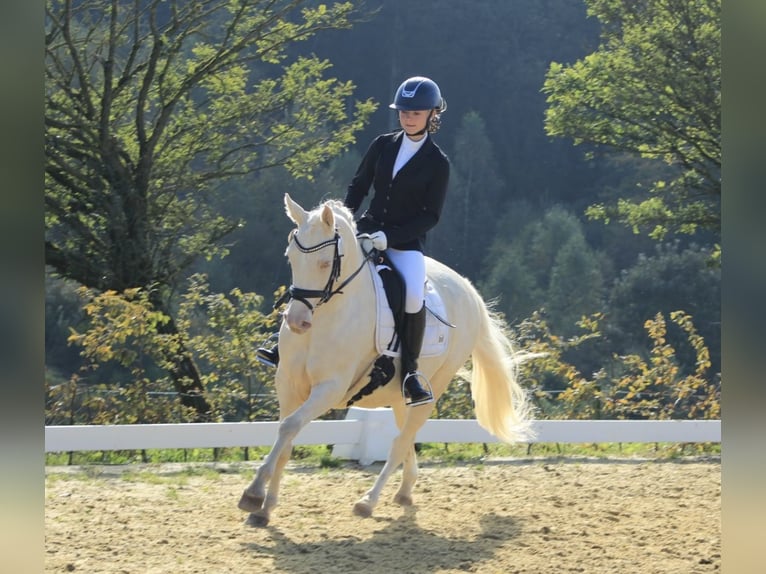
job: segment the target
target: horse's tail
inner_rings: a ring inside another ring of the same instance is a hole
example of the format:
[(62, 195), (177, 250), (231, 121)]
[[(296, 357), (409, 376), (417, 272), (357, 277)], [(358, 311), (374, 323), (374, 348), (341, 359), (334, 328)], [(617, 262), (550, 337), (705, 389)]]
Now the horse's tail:
[(532, 407), (526, 392), (520, 385), (517, 379), (519, 364), (538, 355), (514, 352), (506, 322), (480, 299), (481, 303), (479, 333), (472, 355), (472, 371), (471, 388), (476, 417), (481, 426), (495, 436), (506, 442), (525, 441), (533, 436), (531, 427)]

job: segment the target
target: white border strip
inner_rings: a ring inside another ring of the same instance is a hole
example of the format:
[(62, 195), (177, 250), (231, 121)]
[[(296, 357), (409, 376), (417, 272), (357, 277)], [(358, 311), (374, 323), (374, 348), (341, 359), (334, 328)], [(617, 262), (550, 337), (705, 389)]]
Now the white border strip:
[[(272, 445), (277, 437), (279, 423), (274, 421), (262, 422), (160, 424), (45, 426), (45, 452), (125, 450), (140, 449), (264, 446)], [(721, 420), (659, 420), (645, 421), (623, 420), (542, 420), (533, 422), (535, 437), (527, 442), (588, 443), (623, 442), (721, 442)], [(355, 409), (350, 409), (349, 419), (336, 421), (313, 421), (297, 435), (294, 445), (345, 445), (353, 450), (361, 446), (365, 449), (375, 443), (385, 443), (385, 448), (390, 447), (390, 440), (397, 432), (390, 409)], [(466, 443), (492, 443), (500, 441), (478, 425), (476, 420), (432, 419), (427, 421), (416, 436), (417, 442)]]

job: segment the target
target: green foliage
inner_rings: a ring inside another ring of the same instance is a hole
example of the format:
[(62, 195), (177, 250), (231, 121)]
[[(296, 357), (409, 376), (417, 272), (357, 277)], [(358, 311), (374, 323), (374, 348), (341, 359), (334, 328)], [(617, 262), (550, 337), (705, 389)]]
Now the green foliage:
[[(276, 408), (275, 394), (264, 368), (255, 358), (255, 350), (275, 326), (276, 314), (265, 316), (258, 310), (262, 297), (234, 289), (227, 295), (210, 293), (204, 276), (193, 276), (180, 304), (178, 333), (168, 335), (157, 328), (169, 318), (154, 308), (148, 290), (130, 289), (122, 293), (110, 291), (99, 293), (82, 288), (83, 295), (89, 297), (85, 309), (90, 321), (86, 331), (71, 330), (70, 342), (79, 348), (87, 363), (82, 374), (75, 374), (68, 381), (46, 384), (46, 424), (113, 424), (183, 422), (194, 420), (192, 410), (183, 406), (167, 375), (157, 375), (166, 371), (181, 347), (188, 348), (206, 371), (202, 378), (211, 407), (211, 420), (253, 420), (274, 418)], [(115, 362), (128, 370), (131, 379), (124, 384), (94, 382), (93, 377), (99, 375), (99, 367)]]
[[(599, 327), (600, 315), (584, 318), (579, 322), (580, 332), (573, 337), (561, 337), (553, 332), (548, 322), (540, 311), (536, 311), (527, 319), (521, 322), (515, 329), (514, 338), (522, 350), (542, 355), (542, 356), (521, 366), (520, 376), (525, 388), (529, 390), (538, 410), (538, 418), (564, 418), (561, 405), (558, 401), (559, 394), (569, 388), (583, 384), (583, 377), (580, 371), (570, 362), (566, 360), (565, 356), (586, 343), (600, 337)], [(596, 414), (591, 407), (593, 398), (587, 393), (583, 393), (577, 407)]]
[(636, 230), (642, 229), (658, 240), (670, 232), (693, 233), (700, 228), (720, 233), (721, 153), (720, 120), (721, 86), (720, 33), (720, 0), (644, 2), (625, 0), (586, 0), (589, 16), (597, 18), (601, 24), (601, 43), (598, 50), (571, 65), (551, 62), (543, 88), (549, 105), (546, 111), (545, 128), (549, 135), (572, 137), (575, 143), (591, 143), (661, 161), (675, 168), (671, 178), (652, 180), (648, 198), (636, 201), (619, 198), (616, 205), (596, 204), (587, 211), (590, 216), (608, 221), (611, 217), (625, 222)]
[[(278, 286), (288, 284), (290, 280), (289, 268), (284, 255), (286, 237), (292, 226), (291, 220), (284, 216), (283, 196), (286, 192), (303, 205), (314, 206), (328, 198), (342, 199), (347, 184), (346, 175), (354, 172), (361, 157), (355, 152), (347, 152), (332, 160), (318, 169), (312, 181), (297, 180), (282, 167), (262, 171), (246, 182), (238, 182), (230, 187), (230, 193), (216, 204), (218, 210), (227, 217), (241, 219), (242, 223), (227, 239), (227, 256), (222, 260), (199, 263), (192, 268), (209, 276), (211, 285), (215, 290), (228, 291), (235, 287), (259, 293), (272, 293)], [(270, 306), (274, 300), (269, 299), (265, 302)]]
[[(176, 334), (172, 297), (194, 261), (224, 256), (228, 249), (221, 241), (241, 224), (239, 216), (224, 217), (216, 204), (230, 182), (279, 165), (295, 178), (309, 178), (320, 165), (349, 147), (376, 106), (372, 101), (351, 101), (354, 85), (328, 76), (331, 63), (315, 56), (289, 56), (290, 48), (323, 30), (348, 28), (358, 15), (352, 3), (319, 4), (298, 0), (214, 0), (207, 2), (178, 3), (153, 0), (132, 3), (118, 2), (47, 0), (45, 24), (45, 191), (46, 261), (59, 275), (94, 289), (121, 293), (133, 288), (150, 288), (153, 305), (168, 318), (161, 327), (170, 337)], [(200, 372), (181, 341), (162, 361), (173, 378), (174, 387), (202, 418), (211, 416)]]
[[(601, 327), (604, 318), (600, 313), (578, 320), (579, 332), (571, 336), (563, 337), (553, 332), (547, 320), (538, 311), (513, 329), (513, 338), (520, 350), (543, 355), (520, 366), (519, 382), (529, 393), (536, 406), (538, 418), (547, 419), (720, 419), (720, 375), (711, 372), (710, 354), (707, 345), (694, 326), (691, 316), (681, 310), (669, 313), (671, 321), (685, 333), (687, 342), (695, 351), (695, 369), (686, 374), (680, 364), (676, 349), (667, 339), (667, 326), (663, 315), (659, 313), (643, 325), (650, 342), (649, 357), (645, 358), (637, 354), (615, 355), (609, 363), (590, 375), (583, 374), (567, 357), (580, 348), (602, 338)], [(474, 418), (469, 381), (459, 374), (436, 405), (437, 418)]]
[(542, 219), (527, 223), (520, 231), (508, 229), (496, 238), (487, 260), (490, 270), (485, 281), (480, 284), (482, 292), (487, 298), (499, 297), (498, 307), (513, 323), (529, 316), (537, 309), (544, 308), (552, 312), (555, 330), (565, 334), (571, 331), (576, 320), (601, 308), (604, 278), (601, 259), (588, 245), (584, 237), (582, 226), (576, 217), (561, 207), (552, 207)]
[(435, 411), (435, 418), (458, 419), (469, 419), (474, 418), (473, 403), (470, 386), (470, 380), (465, 377), (463, 373), (458, 373), (453, 379), (446, 391), (439, 399), (436, 404)]
[(312, 56), (288, 59), (288, 48), (322, 30), (349, 27), (356, 14), (352, 4), (314, 5), (296, 0), (275, 2), (222, 0), (184, 5), (153, 0), (142, 3), (67, 2), (52, 0), (46, 3), (46, 261), (62, 275), (102, 290), (175, 284), (181, 271), (197, 258), (226, 254), (220, 240), (238, 226), (238, 219), (223, 218), (212, 206), (224, 183), (279, 164), (295, 177), (309, 177), (321, 163), (347, 149), (376, 105), (369, 101), (351, 103), (353, 84), (325, 77), (331, 63)]
[[(632, 457), (671, 459), (686, 455), (721, 455), (720, 443), (683, 444), (671, 443), (604, 443), (582, 444), (543, 443), (510, 445), (502, 443), (479, 444), (475, 443), (420, 443), (418, 457), (419, 463), (473, 463), (479, 465), (492, 458), (563, 457), (605, 458)], [(140, 482), (170, 482), (175, 485), (187, 476), (199, 476), (214, 481), (218, 480), (221, 472), (238, 473), (248, 476), (252, 475), (252, 464), (239, 464), (247, 460), (258, 460), (267, 454), (267, 448), (253, 449), (258, 455), (250, 459), (244, 458), (245, 449), (151, 449), (146, 451), (146, 462), (156, 464), (169, 462), (202, 463), (198, 466), (191, 464), (178, 472), (163, 477), (149, 471), (129, 472), (125, 475), (125, 480)], [(61, 453), (47, 453), (45, 459), (46, 466), (116, 464), (129, 464), (143, 461), (132, 451), (109, 451), (105, 452), (76, 452), (69, 463), (68, 455)], [(328, 472), (348, 465), (343, 459), (333, 458), (326, 446), (304, 446), (300, 465), (324, 469)], [(99, 480), (103, 470), (95, 466), (86, 466), (81, 472), (58, 472), (53, 469), (46, 469), (46, 481)], [(208, 465), (212, 463), (228, 463), (226, 467)]]
[(69, 339), (70, 343), (78, 345), (83, 349), (83, 355), (94, 364), (112, 361), (133, 369), (132, 373), (135, 377), (143, 372), (138, 360), (140, 356), (149, 356), (161, 363), (165, 358), (156, 351), (161, 348), (168, 348), (172, 354), (178, 346), (178, 336), (168, 336), (160, 334), (157, 327), (170, 319), (152, 307), (147, 290), (133, 288), (120, 293), (111, 290), (101, 293), (82, 287), (80, 290), (86, 302), (84, 310), (89, 318), (89, 329), (81, 333), (73, 329)]
[[(370, 21), (357, 24), (351, 3), (326, 5), (298, 1), (174, 3), (150, 0), (139, 15), (128, 3), (106, 4), (85, 0), (65, 14), (62, 1), (47, 2), (46, 45), (46, 256), (62, 276), (119, 296), (138, 286), (154, 301), (135, 317), (156, 313), (164, 319), (140, 328), (119, 317), (134, 310), (124, 301), (93, 337), (93, 361), (74, 375), (77, 345), (66, 347), (52, 338), (69, 327), (88, 336), (72, 285), (49, 282), (46, 306), (47, 420), (65, 422), (113, 421), (125, 401), (133, 401), (120, 420), (151, 420), (164, 412), (168, 421), (192, 420), (174, 394), (181, 389), (159, 372), (182, 352), (195, 357), (216, 420), (275, 417), (270, 378), (252, 364), (247, 332), (260, 341), (275, 327), (269, 299), (255, 297), (289, 281), (282, 240), (290, 224), (282, 215), (281, 196), (285, 191), (313, 206), (326, 197), (342, 197), (369, 137), (396, 124), (388, 108), (373, 116), (373, 101), (353, 102), (352, 85), (331, 76), (353, 78), (360, 92), (386, 100), (402, 77), (415, 72), (410, 54), (420, 54), (451, 105), (437, 139), (451, 157), (453, 174), (443, 220), (429, 237), (431, 252), (472, 278), (520, 329), (530, 316), (546, 325), (538, 334), (556, 360), (537, 362), (524, 375), (525, 386), (536, 389), (542, 416), (558, 416), (566, 409), (554, 399), (581, 378), (584, 410), (596, 411), (597, 394), (652, 357), (641, 324), (685, 308), (710, 349), (711, 373), (720, 372), (720, 273), (705, 267), (696, 255), (721, 256), (718, 250), (636, 257), (647, 241), (593, 222), (586, 227), (571, 215), (590, 203), (588, 213), (602, 220), (619, 220), (659, 237), (673, 226), (660, 220), (677, 217), (678, 230), (691, 231), (717, 202), (671, 194), (700, 183), (683, 161), (647, 145), (646, 133), (671, 144), (669, 122), (674, 122), (685, 142), (706, 136), (701, 116), (709, 110), (715, 145), (720, 81), (715, 49), (704, 67), (695, 55), (710, 52), (720, 32), (715, 13), (701, 26), (714, 3), (589, 1), (589, 21), (583, 4), (560, 0), (542, 3), (388, 2)], [(575, 98), (584, 94), (614, 114), (654, 111), (650, 126), (629, 124), (633, 117), (598, 119), (600, 135), (625, 138), (614, 146), (582, 135), (582, 144), (627, 151), (584, 164), (579, 149), (546, 135), (540, 122), (546, 101), (539, 82), (549, 68), (549, 81), (573, 82), (558, 94), (573, 111), (559, 119), (575, 123)], [(664, 339), (674, 349), (677, 381), (693, 375), (698, 355), (683, 328), (671, 320)], [(458, 376), (437, 406), (439, 416), (472, 417), (469, 383)], [(199, 285), (177, 299), (189, 270), (207, 271), (213, 289)], [(601, 312), (598, 337), (575, 329), (578, 316)], [(236, 323), (239, 308), (263, 312), (263, 322)], [(691, 155), (691, 168), (699, 168), (693, 145), (674, 151)], [(377, 118), (356, 147), (356, 136), (369, 118)], [(182, 456), (216, 457), (216, 451), (203, 449)], [(662, 7), (680, 7), (662, 24)], [(585, 57), (596, 48), (598, 22), (603, 43), (593, 57)], [(611, 289), (612, 268), (624, 270)], [(438, 39), (455, 36), (465, 40), (446, 44)], [(390, 76), (369, 62), (384, 62)], [(101, 362), (98, 348), (111, 344)]]
[[(667, 330), (665, 319), (661, 313), (645, 323), (645, 329), (653, 344), (649, 361), (634, 355), (620, 358), (626, 372), (617, 381), (613, 381), (614, 392), (607, 401), (608, 411), (618, 418), (678, 418), (715, 419), (720, 418), (720, 389), (715, 379), (711, 380), (708, 374), (711, 365), (709, 351), (693, 325), (691, 317), (681, 310), (670, 313), (671, 320), (682, 328), (696, 354), (696, 369), (688, 375), (683, 375), (675, 357), (675, 350), (666, 340)], [(625, 391), (620, 396), (619, 391)]]
[[(87, 329), (80, 331), (72, 328), (69, 343), (79, 348), (86, 362), (81, 374), (73, 374), (68, 381), (57, 384), (46, 384), (46, 421), (50, 424), (70, 423), (119, 424), (166, 422), (170, 413), (176, 413), (180, 420), (192, 420), (190, 412), (182, 406), (168, 377), (156, 375), (157, 367), (168, 369), (173, 356), (180, 351), (182, 336), (177, 334), (170, 335), (160, 332), (159, 326), (167, 322), (169, 317), (153, 308), (148, 290), (130, 289), (122, 293), (111, 291), (100, 293), (82, 287), (79, 292), (86, 302), (83, 308), (88, 317)], [(100, 382), (99, 366), (112, 363), (116, 364), (128, 371), (130, 383), (126, 384)]]
[[(665, 316), (678, 309), (683, 309), (695, 318), (695, 323), (711, 350), (712, 372), (721, 372), (720, 330), (721, 318), (721, 270), (719, 266), (710, 264), (710, 250), (692, 246), (684, 248), (676, 243), (664, 245), (656, 245), (653, 252), (640, 256), (636, 264), (622, 273), (613, 284), (607, 296), (607, 317), (603, 328), (613, 350), (622, 353), (635, 353), (645, 348), (645, 340), (635, 326), (643, 324), (661, 311)], [(695, 369), (696, 353), (686, 340), (686, 336), (678, 326), (670, 325), (668, 335), (686, 372), (691, 372)]]
[(80, 363), (79, 354), (76, 349), (67, 344), (70, 326), (77, 327), (81, 326), (86, 317), (82, 309), (82, 301), (77, 291), (78, 283), (57, 278), (46, 268), (45, 283), (45, 363), (47, 375), (53, 377), (62, 377), (66, 379), (70, 373), (74, 371)]
[[(210, 293), (206, 276), (196, 275), (191, 278), (189, 287), (182, 297), (179, 310), (179, 330), (188, 334), (189, 346), (206, 369), (204, 380), (207, 388), (212, 391), (216, 419), (251, 420), (273, 418), (275, 405), (273, 387), (264, 367), (256, 358), (256, 349), (263, 343), (264, 333), (269, 334), (276, 329), (277, 316), (275, 312), (266, 316), (260, 312), (262, 297), (254, 293), (247, 293), (235, 288), (227, 295), (219, 293)], [(259, 397), (255, 404), (252, 397)]]
[(534, 396), (544, 418), (581, 419), (666, 419), (673, 418), (720, 419), (720, 376), (710, 373), (710, 355), (704, 340), (697, 332), (689, 315), (682, 311), (670, 312), (670, 319), (684, 331), (696, 354), (696, 369), (685, 375), (680, 367), (675, 348), (668, 341), (666, 323), (663, 315), (659, 313), (643, 325), (651, 343), (650, 357), (646, 359), (637, 354), (615, 355), (611, 363), (588, 377), (564, 359), (565, 353), (591, 339), (601, 337), (599, 315), (584, 319), (579, 323), (584, 333), (575, 338), (563, 339), (551, 333), (545, 321), (538, 314), (519, 326), (518, 336), (525, 349), (546, 355), (523, 366), (523, 380), (535, 381)]
[(590, 249), (583, 235), (578, 233), (569, 238), (558, 250), (551, 272), (546, 301), (546, 310), (552, 318), (552, 324), (558, 333), (563, 336), (573, 335), (580, 318), (602, 308), (603, 304), (604, 279), (601, 269), (598, 255)]
[(429, 235), (429, 253), (435, 258), (446, 261), (460, 273), (470, 278), (480, 277), (482, 256), (490, 246), (495, 234), (494, 223), (497, 213), (503, 209), (508, 200), (503, 194), (505, 185), (499, 175), (493, 147), (487, 135), (485, 122), (478, 112), (472, 111), (463, 116), (455, 139), (450, 178), (449, 195), (439, 224)]

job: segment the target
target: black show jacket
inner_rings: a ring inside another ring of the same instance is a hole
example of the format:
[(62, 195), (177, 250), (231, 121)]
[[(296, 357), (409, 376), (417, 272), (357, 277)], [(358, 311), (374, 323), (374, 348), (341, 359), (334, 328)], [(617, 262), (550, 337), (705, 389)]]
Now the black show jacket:
[(419, 149), (392, 179), (393, 168), (403, 137), (403, 130), (378, 136), (371, 144), (360, 164), (348, 188), (344, 202), (354, 213), (359, 209), (372, 184), (374, 192), (368, 208), (357, 223), (358, 231), (363, 234), (381, 230), (386, 234), (388, 247), (404, 250), (424, 250), (426, 234), (439, 220), (446, 195), (450, 167), (448, 158), (433, 141), (430, 135)]

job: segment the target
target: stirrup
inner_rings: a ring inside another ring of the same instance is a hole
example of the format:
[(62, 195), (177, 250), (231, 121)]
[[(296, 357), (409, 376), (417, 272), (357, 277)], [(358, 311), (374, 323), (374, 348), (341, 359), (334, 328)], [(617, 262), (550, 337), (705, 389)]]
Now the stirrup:
[[(406, 374), (402, 382), (402, 393), (406, 406), (416, 406), (433, 402), (434, 398), (432, 388), (430, 382), (424, 374), (419, 371), (414, 371)], [(406, 382), (410, 377), (414, 377), (421, 389), (425, 394), (414, 399), (406, 389)], [(425, 386), (420, 382), (425, 381)]]
[(256, 349), (256, 359), (260, 362), (270, 367), (278, 367), (278, 359), (276, 355), (273, 350), (262, 348)]
[(256, 350), (256, 359), (263, 364), (268, 365), (266, 366), (277, 368), (279, 360), (278, 345), (278, 339), (279, 333), (275, 332), (270, 335), (266, 341), (265, 345), (275, 340), (276, 344), (270, 349), (265, 347), (261, 347)]

